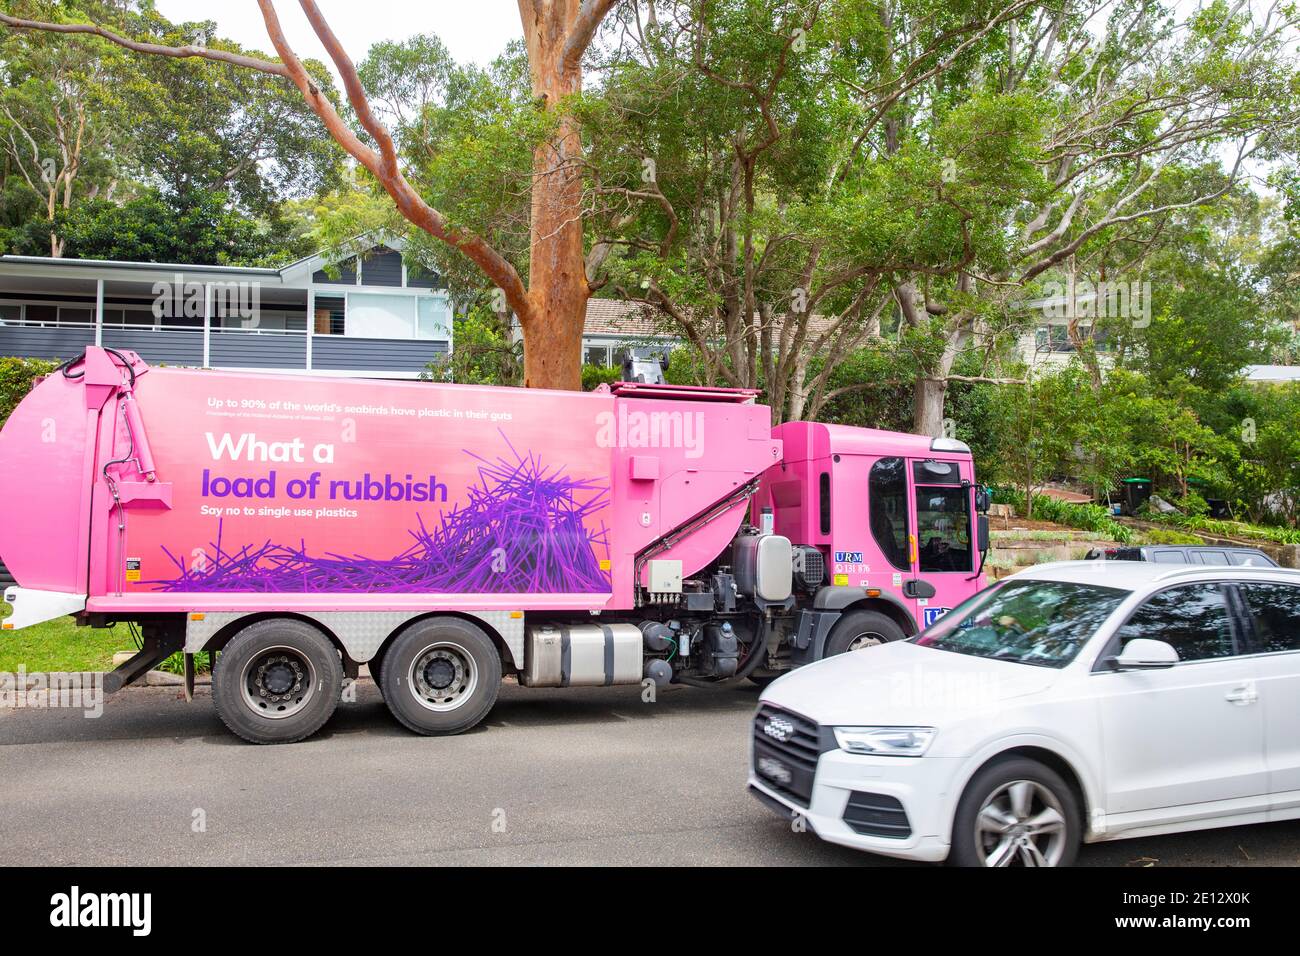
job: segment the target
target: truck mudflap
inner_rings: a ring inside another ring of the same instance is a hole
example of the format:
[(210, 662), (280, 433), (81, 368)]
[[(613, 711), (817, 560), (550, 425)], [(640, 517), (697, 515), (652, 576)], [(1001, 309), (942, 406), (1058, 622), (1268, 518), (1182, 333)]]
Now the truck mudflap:
[(792, 662), (797, 666), (818, 660), (822, 655), (828, 636), (842, 614), (840, 610), (801, 609), (797, 612), (794, 642), (791, 652)]

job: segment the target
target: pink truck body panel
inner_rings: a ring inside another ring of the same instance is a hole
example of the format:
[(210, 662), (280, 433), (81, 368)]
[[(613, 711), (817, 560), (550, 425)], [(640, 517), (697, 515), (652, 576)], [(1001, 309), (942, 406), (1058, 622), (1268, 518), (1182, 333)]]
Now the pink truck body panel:
[[(133, 356), (135, 386), (122, 389), (123, 371), (103, 351), (91, 348), (76, 379), (56, 373), (38, 383), (0, 432), (0, 492), (10, 509), (0, 528), (0, 553), (22, 587), (88, 595), (87, 611), (104, 613), (284, 610), (612, 610), (633, 608), (636, 556), (651, 543), (754, 481), (781, 459), (781, 440), (772, 436), (769, 410), (745, 394), (686, 389), (604, 391), (586, 394), (428, 383), (354, 380), (149, 368)], [(684, 575), (696, 572), (724, 552), (746, 514), (748, 502), (742, 500), (656, 556), (681, 560)]]

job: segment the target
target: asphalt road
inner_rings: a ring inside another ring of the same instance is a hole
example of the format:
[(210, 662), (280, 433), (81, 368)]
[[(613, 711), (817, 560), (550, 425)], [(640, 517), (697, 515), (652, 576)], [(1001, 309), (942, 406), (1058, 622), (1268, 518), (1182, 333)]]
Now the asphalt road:
[[(322, 733), (301, 744), (267, 748), (242, 744), (223, 729), (204, 688), (190, 705), (173, 688), (130, 688), (111, 700), (97, 720), (69, 710), (0, 710), (0, 859), (7, 864), (421, 864), (890, 865), (892, 861), (825, 844), (809, 833), (797, 833), (745, 793), (746, 738), (758, 691), (751, 687), (669, 690), (653, 704), (641, 703), (639, 687), (573, 690), (527, 690), (509, 684), (485, 725), (457, 738), (423, 738), (406, 733), (390, 718), (373, 684), (363, 680), (355, 703), (344, 703)], [(1084, 865), (1294, 865), (1300, 861), (1300, 822), (1111, 843), (1083, 849)]]

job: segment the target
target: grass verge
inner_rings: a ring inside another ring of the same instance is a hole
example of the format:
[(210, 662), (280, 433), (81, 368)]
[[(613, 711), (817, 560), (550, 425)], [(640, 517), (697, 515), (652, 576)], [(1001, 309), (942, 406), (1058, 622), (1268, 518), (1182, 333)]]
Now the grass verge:
[[(64, 617), (24, 629), (12, 631), (0, 631), (0, 672), (14, 673), (21, 666), (28, 672), (108, 671), (112, 669), (112, 657), (115, 652), (132, 649), (133, 641), (125, 625), (104, 629), (76, 626), (71, 617)], [(9, 603), (0, 602), (0, 615), (7, 616), (13, 612)]]

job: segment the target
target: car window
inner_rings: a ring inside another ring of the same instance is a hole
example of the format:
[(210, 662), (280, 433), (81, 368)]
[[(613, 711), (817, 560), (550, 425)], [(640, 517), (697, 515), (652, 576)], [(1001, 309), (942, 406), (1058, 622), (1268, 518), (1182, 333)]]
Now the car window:
[(1120, 652), (1130, 639), (1145, 638), (1163, 641), (1173, 646), (1182, 662), (1232, 656), (1235, 650), (1229, 615), (1223, 591), (1217, 584), (1192, 584), (1167, 589), (1152, 596), (1134, 612), (1117, 633)]
[(1225, 565), (1229, 563), (1226, 552), (1215, 550), (1198, 550), (1193, 552), (1200, 564), (1211, 565)]
[(1247, 552), (1229, 552), (1229, 558), (1234, 565), (1264, 567), (1275, 566), (1274, 562), (1259, 553)]
[(1163, 563), (1186, 563), (1186, 559), (1184, 553), (1180, 551), (1157, 551), (1153, 553), (1153, 561)]
[(1254, 624), (1260, 651), (1269, 652), (1300, 650), (1300, 586), (1260, 582), (1237, 584)]
[(1115, 588), (1045, 580), (1013, 579), (986, 589), (945, 615), (912, 640), (919, 645), (945, 651), (998, 660), (1058, 668), (1070, 663), (1110, 614), (1118, 608), (1128, 592)]

